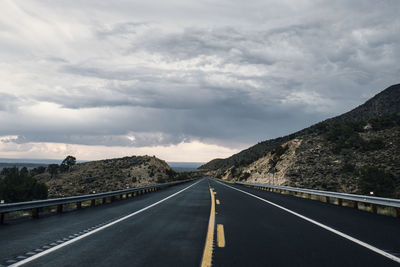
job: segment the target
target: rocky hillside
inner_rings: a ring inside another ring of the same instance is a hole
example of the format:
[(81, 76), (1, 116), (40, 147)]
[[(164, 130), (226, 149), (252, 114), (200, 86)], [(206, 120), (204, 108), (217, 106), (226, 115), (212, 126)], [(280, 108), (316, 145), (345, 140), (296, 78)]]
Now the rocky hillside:
[(368, 193), (372, 190), (375, 195), (400, 197), (400, 85), (394, 85), (383, 91), (362, 105), (340, 116), (332, 118), (290, 135), (262, 142), (226, 159), (216, 159), (200, 167), (199, 170), (213, 176), (230, 180), (243, 180), (251, 182), (269, 183), (354, 193)]
[(130, 187), (137, 187), (164, 182), (176, 179), (176, 173), (170, 168), (166, 162), (155, 157), (145, 156), (134, 156), (128, 157), (87, 162), (74, 165), (67, 171), (63, 172), (59, 172), (51, 177), (50, 173), (46, 172), (35, 176), (38, 181), (46, 183), (49, 189), (49, 198), (104, 192), (115, 190), (124, 189)]

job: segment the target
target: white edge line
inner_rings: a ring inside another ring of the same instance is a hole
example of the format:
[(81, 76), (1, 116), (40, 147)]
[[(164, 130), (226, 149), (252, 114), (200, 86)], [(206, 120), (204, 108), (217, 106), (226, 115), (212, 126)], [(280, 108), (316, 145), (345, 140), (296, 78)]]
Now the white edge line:
[(398, 263), (400, 263), (400, 258), (393, 255), (382, 250), (362, 241), (348, 235), (328, 226), (295, 212), (284, 207), (269, 201), (257, 196), (242, 190), (233, 187), (220, 182), (214, 180), (214, 181), (232, 189), (236, 190), (251, 196), (267, 203), (285, 211), (303, 219), (309, 222), (327, 230), (338, 235), (355, 243), (388, 258)]
[(202, 181), (204, 179), (201, 179), (201, 180), (175, 193), (165, 198), (150, 205), (135, 212), (125, 216), (112, 222), (105, 225), (94, 230), (79, 236), (75, 238), (60, 244), (35, 255), (11, 265), (8, 266), (10, 267), (15, 267), (20, 266), (41, 257), (46, 255), (59, 249), (75, 242), (107, 228), (111, 226), (127, 219), (142, 212), (155, 206), (181, 193), (186, 190)]

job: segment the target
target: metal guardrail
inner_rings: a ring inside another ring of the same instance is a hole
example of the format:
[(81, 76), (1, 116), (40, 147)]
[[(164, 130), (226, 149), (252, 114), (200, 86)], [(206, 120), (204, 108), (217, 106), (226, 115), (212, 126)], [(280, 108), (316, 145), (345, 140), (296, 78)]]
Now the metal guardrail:
[(372, 211), (376, 214), (376, 206), (392, 207), (396, 209), (396, 216), (399, 217), (400, 199), (385, 198), (362, 195), (343, 193), (328, 191), (308, 189), (299, 188), (287, 186), (280, 186), (265, 184), (248, 183), (240, 182), (234, 182), (237, 184), (261, 189), (265, 188), (274, 190), (290, 192), (314, 195), (325, 197), (326, 202), (330, 202), (330, 198), (338, 199), (338, 205), (342, 205), (342, 200), (353, 201), (354, 207), (358, 208), (358, 202), (370, 204), (372, 205)]
[(0, 205), (0, 224), (4, 223), (4, 215), (7, 213), (26, 210), (32, 210), (32, 217), (38, 218), (40, 208), (48, 207), (57, 206), (57, 212), (61, 213), (63, 209), (63, 205), (67, 204), (76, 203), (77, 205), (77, 209), (81, 209), (81, 203), (87, 201), (91, 201), (91, 206), (95, 206), (95, 200), (102, 199), (104, 204), (106, 202), (107, 198), (111, 198), (111, 201), (115, 199), (115, 197), (120, 196), (126, 195), (126, 198), (131, 197), (135, 195), (144, 194), (153, 191), (194, 180), (195, 179), (190, 179), (174, 182), (165, 183), (137, 188), (132, 188), (120, 190), (101, 193), (86, 195), (41, 200), (3, 204)]

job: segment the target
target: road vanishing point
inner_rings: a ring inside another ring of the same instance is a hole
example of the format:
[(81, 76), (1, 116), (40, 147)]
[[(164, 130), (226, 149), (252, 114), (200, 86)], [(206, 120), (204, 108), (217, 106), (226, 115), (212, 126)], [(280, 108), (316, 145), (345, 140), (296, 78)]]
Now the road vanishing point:
[(12, 222), (0, 226), (0, 266), (177, 266), (376, 266), (400, 266), (400, 223), (399, 219), (317, 201), (224, 183), (210, 178), (203, 178), (147, 194), (107, 204), (40, 218)]

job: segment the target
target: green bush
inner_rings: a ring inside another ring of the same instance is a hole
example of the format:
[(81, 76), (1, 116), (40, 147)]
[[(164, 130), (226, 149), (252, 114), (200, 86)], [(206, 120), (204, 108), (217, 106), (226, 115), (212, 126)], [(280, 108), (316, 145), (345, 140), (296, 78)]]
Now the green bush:
[(182, 180), (191, 179), (192, 177), (190, 172), (179, 172), (181, 173), (177, 173), (174, 178), (173, 180)]
[(246, 172), (242, 173), (243, 174), (239, 177), (239, 181), (247, 180), (250, 176), (251, 174), (247, 172)]
[(166, 169), (165, 172), (170, 179), (174, 179), (172, 178), (175, 177), (177, 173), (173, 170), (171, 169)]
[(15, 167), (3, 169), (4, 178), (0, 180), (0, 199), (9, 202), (17, 202), (35, 200), (42, 199), (46, 199), (48, 195), (48, 190), (47, 186), (43, 183), (38, 182), (36, 179), (31, 176), (26, 168), (19, 169)]
[(325, 136), (326, 139), (334, 144), (333, 151), (335, 153), (340, 153), (344, 149), (360, 149), (366, 151), (377, 150), (382, 149), (386, 146), (382, 138), (376, 138), (366, 141), (359, 135), (363, 130), (364, 122), (359, 122), (343, 121), (345, 122), (340, 122), (330, 125), (327, 129)]
[(58, 164), (50, 164), (49, 166), (48, 164), (47, 171), (50, 173), (51, 177), (52, 178), (56, 176), (58, 174), (59, 166)]
[(271, 154), (275, 155), (274, 156), (274, 158), (279, 158), (289, 149), (288, 145), (282, 146), (280, 145), (276, 147), (271, 151)]
[(391, 114), (382, 117), (369, 119), (369, 123), (371, 124), (372, 128), (372, 129), (376, 131), (390, 128), (400, 125), (400, 116), (396, 114)]
[(365, 142), (361, 137), (359, 133), (362, 132), (363, 128), (364, 122), (358, 122), (345, 121), (341, 122), (338, 122), (328, 126), (325, 136), (326, 139), (334, 144), (333, 152), (338, 153), (342, 150), (346, 148), (351, 149), (355, 149), (363, 147)]
[(394, 176), (390, 173), (386, 172), (383, 170), (376, 167), (366, 167), (360, 170), (360, 176), (358, 184), (359, 188), (361, 194), (369, 194), (370, 192), (374, 192), (374, 195), (384, 197), (391, 197), (395, 190), (395, 180)]
[(163, 183), (167, 182), (162, 176), (158, 176), (156, 182), (159, 183)]
[(385, 148), (385, 144), (382, 138), (375, 138), (370, 140), (366, 142), (365, 142), (362, 148), (367, 151), (370, 150), (377, 150)]
[(342, 171), (345, 173), (354, 173), (356, 170), (355, 165), (350, 163), (345, 163), (342, 168)]
[(271, 166), (269, 171), (272, 171), (276, 169), (277, 168), (275, 168), (278, 163), (281, 159), (281, 156), (289, 149), (288, 145), (282, 146), (280, 145), (276, 147), (271, 151), (271, 153), (273, 156), (273, 158), (269, 160), (269, 165)]
[(35, 168), (34, 168), (30, 170), (30, 174), (33, 176), (44, 173), (46, 171), (46, 167), (42, 166), (40, 166)]

